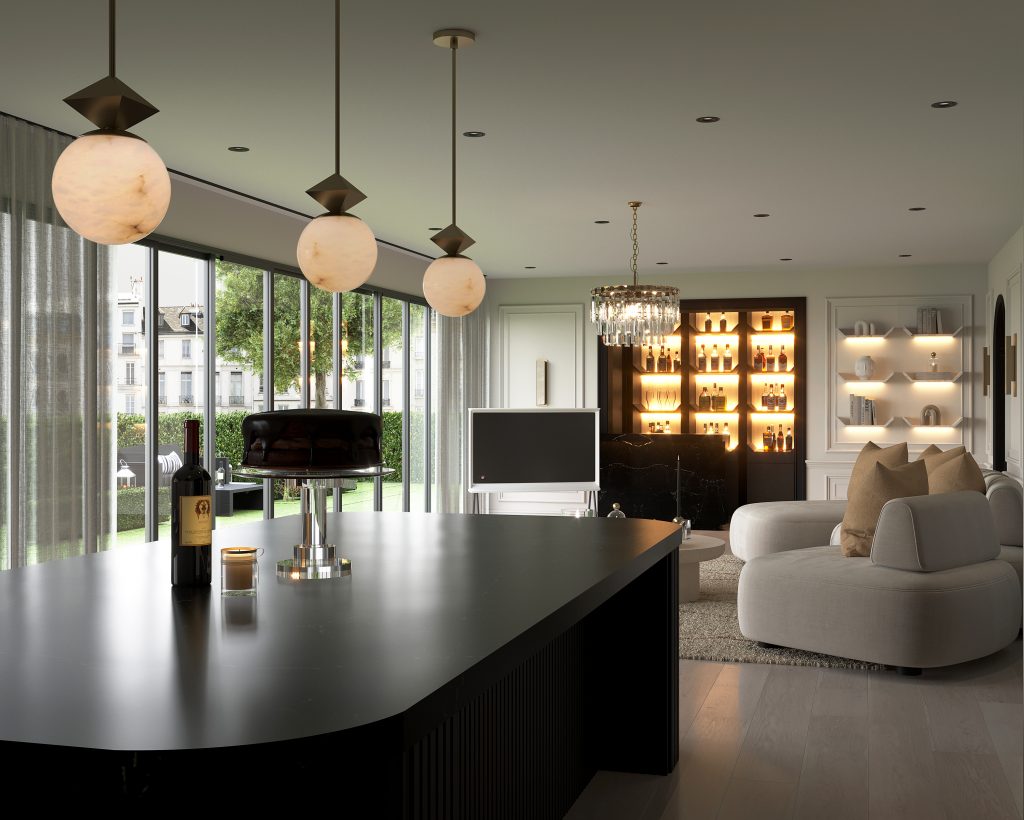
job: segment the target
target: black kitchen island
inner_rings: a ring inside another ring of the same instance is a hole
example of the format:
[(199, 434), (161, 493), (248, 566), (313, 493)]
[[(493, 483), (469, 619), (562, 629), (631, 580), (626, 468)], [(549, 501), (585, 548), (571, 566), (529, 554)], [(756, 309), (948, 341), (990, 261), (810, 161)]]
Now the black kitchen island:
[(247, 545), (265, 548), (257, 597), (221, 597), (217, 565), (211, 590), (172, 590), (168, 543), (136, 546), (0, 573), (0, 730), (9, 776), (26, 788), (59, 786), (67, 794), (134, 794), (179, 797), (190, 787), (228, 803), (242, 782), (284, 799), (289, 793), (382, 817), (561, 817), (598, 768), (668, 774), (678, 758), (677, 557), (679, 527), (657, 521), (391, 513), (347, 513), (328, 516), (331, 538), (352, 561), (352, 576), (330, 581), (291, 583), (274, 577), (274, 561), (289, 556), (300, 522), (289, 517), (216, 530), (214, 547)]

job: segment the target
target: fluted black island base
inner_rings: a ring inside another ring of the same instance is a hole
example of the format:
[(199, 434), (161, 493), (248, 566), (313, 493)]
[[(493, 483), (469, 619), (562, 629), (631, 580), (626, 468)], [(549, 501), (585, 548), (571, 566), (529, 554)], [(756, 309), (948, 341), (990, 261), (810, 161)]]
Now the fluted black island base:
[(294, 798), (294, 808), (322, 802), (357, 817), (561, 817), (598, 768), (668, 774), (678, 758), (677, 526), (655, 521), (382, 513), (329, 515), (330, 537), (352, 561), (352, 577), (306, 586), (276, 580), (273, 562), (289, 555), (299, 524), (294, 517), (230, 528), (215, 533), (215, 546), (264, 546), (259, 593), (254, 599), (221, 598), (218, 575), (210, 591), (172, 592), (167, 544), (130, 547), (0, 574), (0, 732), (7, 779), (23, 793), (78, 795), (138, 794), (183, 799), (191, 792), (251, 809), (261, 797)]

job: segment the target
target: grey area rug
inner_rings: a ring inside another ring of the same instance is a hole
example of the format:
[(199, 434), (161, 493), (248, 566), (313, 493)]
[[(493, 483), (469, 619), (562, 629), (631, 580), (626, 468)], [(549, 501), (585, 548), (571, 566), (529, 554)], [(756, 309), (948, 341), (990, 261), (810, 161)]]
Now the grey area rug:
[(701, 594), (698, 601), (681, 604), (679, 616), (680, 628), (679, 657), (685, 659), (837, 668), (882, 670), (885, 666), (805, 651), (785, 648), (763, 648), (744, 637), (739, 630), (737, 614), (737, 590), (742, 561), (729, 553), (701, 565)]

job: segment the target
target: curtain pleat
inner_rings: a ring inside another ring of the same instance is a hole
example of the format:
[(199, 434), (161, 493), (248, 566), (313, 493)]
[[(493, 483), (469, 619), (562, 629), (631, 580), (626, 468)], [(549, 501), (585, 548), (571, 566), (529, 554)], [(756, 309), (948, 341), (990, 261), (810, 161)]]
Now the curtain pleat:
[(113, 402), (113, 319), (116, 291), (109, 249), (84, 240), (65, 225), (54, 208), (50, 187), (51, 170), (69, 138), (17, 119), (0, 115), (0, 402), (0, 568), (10, 568), (103, 549), (111, 542), (115, 508), (115, 434)]

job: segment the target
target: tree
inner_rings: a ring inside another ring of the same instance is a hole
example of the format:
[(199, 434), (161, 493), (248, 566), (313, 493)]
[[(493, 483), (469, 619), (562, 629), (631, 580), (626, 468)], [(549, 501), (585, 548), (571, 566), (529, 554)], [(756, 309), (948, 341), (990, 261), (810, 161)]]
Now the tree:
[[(262, 271), (233, 263), (217, 261), (216, 327), (216, 353), (222, 359), (236, 362), (259, 375), (263, 375), (263, 316)], [(274, 275), (274, 391), (281, 394), (300, 383), (300, 279), (292, 276)], [(361, 371), (362, 357), (374, 355), (373, 332), (373, 296), (355, 293), (342, 294), (342, 320), (343, 374), (353, 382)], [(311, 374), (315, 379), (314, 407), (327, 406), (326, 389), (332, 370), (333, 299), (330, 293), (312, 287), (310, 297)], [(385, 348), (401, 350), (401, 302), (384, 298), (382, 309), (382, 333)]]

